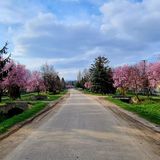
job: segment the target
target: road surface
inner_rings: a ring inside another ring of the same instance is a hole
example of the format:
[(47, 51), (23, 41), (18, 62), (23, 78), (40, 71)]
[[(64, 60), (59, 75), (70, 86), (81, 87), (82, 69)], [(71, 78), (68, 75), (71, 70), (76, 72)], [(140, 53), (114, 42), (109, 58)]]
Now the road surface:
[(159, 160), (160, 158), (158, 147), (153, 141), (147, 141), (144, 136), (141, 130), (132, 126), (125, 120), (119, 117), (110, 110), (105, 108), (99, 103), (95, 100), (75, 90), (71, 90), (70, 97), (65, 100), (61, 105), (60, 109), (46, 121), (36, 129), (30, 133), (25, 140), (16, 147), (12, 149), (11, 153), (8, 153), (4, 160)]

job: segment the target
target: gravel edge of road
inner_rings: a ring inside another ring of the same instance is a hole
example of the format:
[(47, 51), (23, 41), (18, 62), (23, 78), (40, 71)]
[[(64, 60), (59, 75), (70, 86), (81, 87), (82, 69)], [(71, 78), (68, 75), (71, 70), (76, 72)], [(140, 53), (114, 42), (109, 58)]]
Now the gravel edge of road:
[[(103, 105), (105, 107), (107, 107), (113, 112), (117, 114), (119, 114), (116, 112), (118, 112), (125, 116), (131, 120), (133, 123), (133, 121), (139, 124), (139, 126), (140, 126), (157, 133), (160, 133), (160, 126), (159, 126), (144, 119), (140, 117), (136, 114), (132, 112), (130, 112), (121, 108), (117, 105), (109, 101), (108, 101), (102, 97), (90, 95), (89, 96), (93, 98)], [(110, 104), (108, 107), (108, 102)]]
[(17, 124), (12, 127), (6, 132), (5, 133), (0, 135), (0, 141), (6, 138), (17, 131), (24, 126), (30, 123), (35, 119), (41, 115), (45, 113), (53, 108), (63, 100), (69, 96), (70, 95), (69, 91), (68, 93), (61, 97), (57, 100), (50, 102), (44, 109), (37, 113), (32, 117), (28, 119), (27, 119), (24, 121)]

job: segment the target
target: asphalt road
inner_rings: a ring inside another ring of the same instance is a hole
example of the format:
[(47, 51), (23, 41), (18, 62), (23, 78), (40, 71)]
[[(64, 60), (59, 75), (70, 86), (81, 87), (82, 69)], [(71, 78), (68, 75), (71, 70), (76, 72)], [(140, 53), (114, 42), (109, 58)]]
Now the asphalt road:
[(57, 113), (52, 116), (45, 122), (35, 130), (29, 134), (27, 138), (9, 153), (4, 159), (7, 160), (159, 160), (160, 157), (157, 153), (154, 148), (154, 142), (150, 142), (146, 141), (144, 136), (139, 129), (129, 125), (127, 121), (119, 117), (110, 110), (105, 108), (99, 103), (93, 99), (75, 90), (71, 90), (71, 96), (62, 103), (60, 108)]

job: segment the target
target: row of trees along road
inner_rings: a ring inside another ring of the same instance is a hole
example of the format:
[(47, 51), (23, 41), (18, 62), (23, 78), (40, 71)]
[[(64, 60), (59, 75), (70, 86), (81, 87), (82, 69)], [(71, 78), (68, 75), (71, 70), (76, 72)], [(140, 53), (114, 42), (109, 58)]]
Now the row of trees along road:
[(54, 69), (52, 65), (50, 65), (46, 64), (42, 66), (41, 71), (33, 71), (31, 72), (30, 70), (26, 69), (25, 65), (17, 64), (13, 59), (12, 61), (9, 54), (8, 56), (7, 49), (7, 42), (4, 47), (0, 50), (0, 102), (1, 100), (2, 95), (7, 93), (10, 98), (15, 99), (20, 98), (21, 92), (37, 92), (38, 94), (41, 92), (51, 92), (54, 94), (61, 91), (65, 89), (65, 81), (63, 77), (61, 80), (57, 73)]
[(155, 62), (151, 63), (144, 61), (143, 61), (133, 65), (125, 65), (117, 67), (114, 70), (113, 78), (114, 80), (114, 85), (115, 87), (120, 89), (121, 94), (125, 96), (126, 92), (130, 90), (134, 92), (138, 100), (139, 100), (138, 94), (140, 93), (140, 92), (149, 96), (156, 88), (160, 87), (160, 61)]
[(94, 62), (88, 70), (86, 68), (82, 73), (80, 72), (78, 73), (76, 87), (78, 87), (89, 90), (96, 93), (114, 93), (116, 89), (121, 95), (125, 96), (128, 91), (129, 91), (135, 94), (138, 100), (139, 100), (138, 94), (141, 93), (145, 94), (149, 96), (159, 85), (160, 88), (160, 61), (155, 62), (151, 63), (144, 61), (139, 62), (139, 63), (132, 65), (125, 65), (121, 66), (111, 69), (109, 66), (109, 60), (106, 58), (100, 56), (96, 58)]

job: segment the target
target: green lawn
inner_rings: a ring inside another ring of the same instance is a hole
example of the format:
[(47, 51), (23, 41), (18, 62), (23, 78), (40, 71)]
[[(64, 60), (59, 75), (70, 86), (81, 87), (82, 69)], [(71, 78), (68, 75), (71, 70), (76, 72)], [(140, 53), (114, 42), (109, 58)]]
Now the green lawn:
[[(16, 124), (25, 120), (32, 117), (37, 113), (39, 112), (46, 107), (49, 102), (49, 101), (53, 101), (58, 99), (63, 96), (63, 95), (67, 93), (67, 91), (64, 91), (59, 94), (54, 95), (48, 94), (47, 93), (48, 98), (45, 103), (45, 101), (32, 101), (30, 100), (31, 96), (36, 95), (38, 94), (36, 93), (31, 93), (23, 95), (22, 95), (21, 99), (29, 102), (32, 104), (32, 107), (29, 109), (20, 114), (14, 116), (8, 119), (5, 118), (0, 115), (1, 116), (0, 123), (0, 134), (5, 132), (10, 128)], [(5, 98), (5, 102), (11, 101), (10, 100), (10, 99), (6, 97)], [(2, 104), (4, 103), (0, 103), (0, 105)]]
[(0, 105), (0, 107), (5, 105), (6, 103), (5, 102), (1, 102)]
[(37, 103), (33, 104), (32, 108), (27, 110), (22, 113), (18, 115), (13, 116), (13, 117), (6, 120), (0, 123), (0, 133), (4, 133), (5, 132), (11, 127), (16, 124), (25, 120), (31, 117), (36, 114), (36, 113), (40, 111), (45, 107), (47, 103), (43, 102), (35, 102)]
[(48, 101), (53, 101), (59, 98), (68, 92), (67, 91), (67, 90), (64, 91), (60, 93), (55, 95), (50, 94), (46, 95), (48, 96)]
[(122, 108), (132, 112), (136, 113), (140, 116), (150, 121), (159, 125), (160, 125), (160, 97), (152, 97), (152, 99), (147, 99), (147, 98), (143, 96), (144, 101), (139, 104), (129, 104), (121, 101), (117, 99), (114, 99), (110, 96), (109, 95), (106, 99), (116, 104)]
[(95, 93), (92, 92), (88, 90), (82, 90), (83, 93), (88, 94), (99, 96), (105, 96), (105, 94)]
[[(47, 95), (48, 99), (44, 101), (48, 101), (57, 100), (55, 99), (59, 98), (66, 93), (67, 93), (67, 90), (66, 90), (64, 91), (63, 91), (58, 94), (53, 95), (51, 92), (51, 94), (47, 93), (40, 93), (40, 95)], [(25, 93), (27, 94), (22, 94), (21, 97), (22, 98), (18, 100), (25, 101), (31, 101), (31, 99), (33, 96), (37, 96), (39, 94), (37, 93)], [(13, 102), (15, 101), (6, 96), (5, 96), (3, 97), (2, 98), (2, 103), (1, 101), (0, 106), (5, 104), (5, 102)]]
[[(112, 95), (108, 95), (107, 94), (106, 99), (114, 103), (120, 107), (127, 110), (135, 113), (151, 122), (155, 123), (159, 125), (160, 125), (160, 97), (158, 96), (154, 96), (147, 98), (149, 97), (143, 96), (139, 96), (142, 101), (141, 103), (137, 104), (130, 104), (123, 102), (120, 100), (112, 98)], [(87, 90), (83, 90), (82, 92), (86, 94), (89, 94), (99, 96), (104, 96), (103, 94), (99, 94), (93, 93)]]

